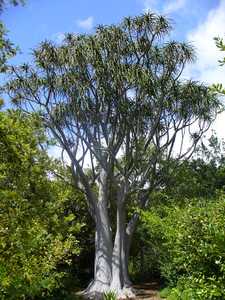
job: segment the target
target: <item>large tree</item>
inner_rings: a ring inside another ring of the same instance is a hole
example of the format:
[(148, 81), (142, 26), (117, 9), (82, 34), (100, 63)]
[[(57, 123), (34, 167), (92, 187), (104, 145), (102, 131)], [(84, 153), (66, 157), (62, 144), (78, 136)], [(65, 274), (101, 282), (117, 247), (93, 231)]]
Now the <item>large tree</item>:
[[(12, 79), (8, 86), (8, 92), (13, 101), (29, 114), (33, 110), (39, 113), (46, 127), (70, 158), (75, 185), (84, 191), (90, 214), (96, 224), (94, 278), (86, 290), (87, 295), (96, 297), (106, 291), (113, 290), (120, 296), (132, 295), (128, 271), (129, 249), (138, 218), (138, 210), (128, 217), (126, 209), (131, 200), (136, 207), (143, 208), (147, 205), (150, 193), (160, 185), (160, 174), (164, 171), (160, 160), (167, 161), (173, 154), (179, 160), (189, 157), (193, 152), (198, 142), (215, 117), (220, 105), (216, 97), (203, 85), (196, 82), (180, 80), (185, 64), (193, 60), (194, 52), (191, 45), (167, 40), (171, 27), (170, 22), (164, 17), (149, 13), (135, 18), (126, 18), (117, 26), (99, 26), (93, 35), (68, 35), (62, 45), (56, 45), (51, 42), (44, 42), (33, 52), (34, 63), (12, 68)], [(112, 207), (116, 207), (116, 225), (113, 231), (110, 220)], [(91, 172), (85, 170), (85, 161), (91, 164)]]

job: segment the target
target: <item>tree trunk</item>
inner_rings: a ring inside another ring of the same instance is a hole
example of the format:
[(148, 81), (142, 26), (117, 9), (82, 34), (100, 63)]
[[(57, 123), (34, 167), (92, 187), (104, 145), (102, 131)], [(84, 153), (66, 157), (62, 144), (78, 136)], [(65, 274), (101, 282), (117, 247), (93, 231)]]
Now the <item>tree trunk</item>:
[(128, 243), (128, 238), (126, 233), (124, 229), (124, 236), (122, 240), (121, 257), (121, 261), (123, 277), (123, 283), (124, 287), (128, 287), (127, 288), (131, 287), (132, 284), (129, 277), (128, 266), (129, 255), (130, 251), (130, 247)]
[(120, 299), (131, 298), (135, 296), (131, 288), (131, 285), (128, 274), (128, 256), (127, 258), (128, 253), (126, 250), (126, 246), (125, 223), (125, 192), (123, 187), (118, 191), (117, 198), (117, 223), (116, 232), (113, 251), (112, 264), (112, 282), (111, 280), (110, 290), (113, 290)]
[(114, 244), (112, 260), (112, 278), (110, 288), (118, 293), (121, 292), (123, 283), (122, 280), (124, 278), (122, 278), (121, 259), (122, 236), (122, 221), (121, 217), (122, 215), (122, 211), (121, 213), (122, 207), (118, 204), (117, 211), (117, 224), (115, 237)]
[(106, 179), (104, 172), (101, 172), (101, 179), (99, 185), (99, 198), (95, 207), (96, 221), (95, 248), (95, 263), (94, 278), (88, 287), (84, 292), (84, 295), (93, 299), (101, 299), (106, 292), (113, 291), (119, 299), (132, 298), (135, 296), (131, 288), (131, 283), (128, 274), (128, 262), (129, 248), (126, 243), (129, 240), (125, 231), (125, 220), (124, 193), (123, 189), (119, 189), (117, 196), (117, 219), (114, 246), (112, 242), (112, 234), (109, 220), (107, 204)]
[(99, 195), (98, 200), (95, 206), (96, 234), (95, 232), (95, 258), (94, 277), (93, 281), (89, 284), (88, 288), (83, 292), (87, 297), (96, 299), (100, 298), (103, 293), (109, 290), (109, 288), (111, 281), (112, 254), (112, 235), (111, 230), (108, 213), (107, 202), (107, 178), (106, 174), (104, 170), (102, 170), (100, 175), (99, 190)]

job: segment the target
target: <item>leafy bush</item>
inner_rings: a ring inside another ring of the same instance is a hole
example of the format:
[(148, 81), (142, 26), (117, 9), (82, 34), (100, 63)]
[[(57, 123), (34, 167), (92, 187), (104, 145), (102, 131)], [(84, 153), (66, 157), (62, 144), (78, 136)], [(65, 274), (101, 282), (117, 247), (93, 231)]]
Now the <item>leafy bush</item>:
[(162, 275), (173, 288), (168, 299), (225, 299), (225, 253), (224, 249), (225, 241), (225, 203), (224, 194), (213, 201), (208, 201), (205, 199), (195, 199), (181, 206), (173, 204), (156, 207), (142, 214), (143, 229), (147, 234), (147, 238), (145, 234), (145, 239), (150, 241), (149, 246), (153, 248), (158, 254), (158, 261), (160, 269)]
[(59, 286), (64, 273), (58, 266), (70, 262), (71, 253), (79, 254), (79, 248), (76, 236), (83, 224), (78, 223), (74, 215), (66, 208), (69, 201), (76, 196), (70, 187), (61, 181), (51, 176), (51, 172), (56, 169), (56, 165), (48, 157), (45, 151), (39, 147), (39, 143), (43, 143), (45, 138), (41, 130), (40, 123), (36, 117), (29, 118), (18, 112), (0, 112), (0, 115), (0, 200), (0, 299), (23, 299), (46, 295)]

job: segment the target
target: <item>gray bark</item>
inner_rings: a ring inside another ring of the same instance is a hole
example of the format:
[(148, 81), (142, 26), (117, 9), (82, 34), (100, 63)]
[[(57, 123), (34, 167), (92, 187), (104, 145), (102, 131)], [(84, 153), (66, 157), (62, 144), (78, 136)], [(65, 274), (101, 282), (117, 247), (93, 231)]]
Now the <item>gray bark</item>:
[(126, 250), (125, 233), (125, 223), (124, 206), (123, 202), (119, 202), (117, 208), (117, 227), (114, 244), (112, 263), (112, 279), (110, 289), (114, 291), (119, 299), (135, 298), (135, 297), (128, 274), (128, 259)]
[(129, 247), (127, 236), (125, 230), (124, 231), (124, 236), (122, 240), (121, 257), (121, 263), (123, 278), (123, 283), (124, 287), (130, 287), (132, 284), (129, 275), (128, 268), (128, 264), (130, 249), (130, 245)]
[(112, 263), (112, 279), (110, 289), (114, 290), (121, 297), (125, 296), (125, 295), (129, 296), (133, 296), (132, 292), (129, 288), (131, 287), (131, 283), (129, 279), (128, 270), (128, 253), (126, 250), (126, 244), (125, 221), (125, 201), (126, 191), (125, 186), (121, 186), (118, 190), (117, 195), (117, 225), (115, 238), (114, 245)]
[(114, 245), (113, 251), (112, 266), (112, 279), (110, 288), (117, 291), (121, 291), (123, 284), (123, 275), (121, 265), (121, 260), (122, 262), (121, 255), (122, 246), (123, 232), (123, 223), (124, 221), (123, 216), (123, 212), (124, 206), (123, 208), (124, 198), (124, 188), (125, 187), (121, 186), (116, 187), (118, 188), (116, 197), (117, 211), (116, 231)]
[(109, 219), (108, 213), (107, 202), (107, 175), (105, 171), (101, 170), (99, 185), (99, 194), (97, 203), (95, 205), (96, 232), (95, 237), (95, 260), (94, 279), (88, 287), (85, 292), (88, 296), (98, 298), (98, 294), (100, 295), (109, 289), (111, 278), (112, 254), (112, 236)]
[(99, 195), (98, 200), (95, 206), (96, 221), (95, 250), (95, 262), (94, 279), (86, 290), (85, 293), (87, 297), (97, 299), (102, 297), (103, 293), (110, 291), (114, 291), (119, 298), (134, 297), (134, 294), (131, 288), (131, 284), (128, 273), (128, 263), (129, 247), (127, 247), (127, 242), (130, 241), (125, 231), (125, 209), (124, 205), (125, 195), (124, 187), (119, 187), (117, 194), (117, 217), (116, 230), (114, 244), (112, 242), (112, 236), (108, 214), (107, 201), (107, 177), (105, 172), (101, 171), (99, 186)]
[(117, 205), (117, 226), (114, 244), (112, 260), (112, 279), (110, 287), (113, 290), (120, 291), (122, 288), (123, 282), (121, 264), (121, 257), (122, 237), (122, 230), (121, 232), (122, 222), (121, 215), (122, 215), (121, 211), (122, 209), (121, 205)]

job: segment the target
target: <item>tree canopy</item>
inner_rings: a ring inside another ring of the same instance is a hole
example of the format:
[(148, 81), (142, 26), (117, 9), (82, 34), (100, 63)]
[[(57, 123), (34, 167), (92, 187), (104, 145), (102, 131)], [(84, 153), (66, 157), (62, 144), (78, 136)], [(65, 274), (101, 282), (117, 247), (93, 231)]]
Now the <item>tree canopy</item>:
[[(15, 79), (8, 85), (8, 90), (14, 102), (18, 104), (27, 111), (34, 110), (40, 112), (46, 125), (68, 153), (79, 175), (81, 164), (88, 155), (93, 158), (103, 167), (110, 164), (116, 164), (122, 176), (144, 176), (142, 166), (136, 166), (137, 155), (145, 158), (146, 149), (151, 145), (157, 154), (162, 153), (170, 157), (178, 133), (185, 136), (185, 130), (190, 131), (190, 125), (195, 123), (194, 130), (190, 133), (191, 143), (188, 149), (180, 148), (179, 155), (183, 157), (191, 151), (215, 116), (219, 105), (218, 99), (211, 94), (204, 85), (196, 82), (180, 80), (180, 76), (186, 64), (194, 59), (194, 52), (191, 45), (165, 40), (171, 28), (169, 21), (163, 17), (152, 14), (147, 14), (140, 17), (132, 18), (125, 18), (123, 22), (117, 26), (99, 26), (94, 35), (68, 35), (63, 45), (57, 46), (50, 42), (44, 42), (33, 52), (35, 65), (29, 65), (25, 64), (12, 70)], [(118, 159), (118, 154), (123, 148), (123, 167), (119, 166)], [(148, 152), (146, 159), (150, 156)]]

